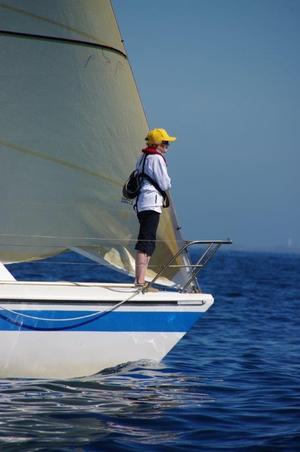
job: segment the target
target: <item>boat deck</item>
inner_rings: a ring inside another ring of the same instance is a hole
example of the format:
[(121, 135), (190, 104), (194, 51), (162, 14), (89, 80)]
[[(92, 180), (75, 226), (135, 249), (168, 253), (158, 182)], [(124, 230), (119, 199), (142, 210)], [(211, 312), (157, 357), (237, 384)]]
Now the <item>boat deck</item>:
[(0, 281), (0, 302), (8, 301), (13, 302), (54, 302), (66, 303), (70, 302), (105, 303), (113, 303), (128, 299), (133, 303), (155, 302), (156, 303), (197, 304), (201, 303), (212, 302), (213, 298), (210, 294), (198, 293), (183, 293), (165, 290), (159, 291), (151, 291), (144, 293), (137, 290), (133, 284), (88, 283), (56, 282), (9, 281), (7, 282)]

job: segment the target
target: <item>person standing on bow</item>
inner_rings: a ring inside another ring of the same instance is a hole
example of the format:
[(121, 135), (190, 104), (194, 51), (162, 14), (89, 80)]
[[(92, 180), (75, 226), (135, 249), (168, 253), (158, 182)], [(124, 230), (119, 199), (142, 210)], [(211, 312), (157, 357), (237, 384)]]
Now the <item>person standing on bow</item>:
[(141, 186), (135, 206), (140, 227), (139, 231), (138, 240), (135, 247), (136, 251), (135, 269), (136, 277), (136, 286), (143, 286), (145, 283), (145, 278), (150, 259), (155, 249), (156, 235), (162, 208), (167, 197), (165, 193), (171, 186), (171, 180), (168, 174), (165, 156), (170, 143), (175, 141), (176, 137), (170, 136), (165, 129), (153, 129), (147, 134), (146, 141), (147, 147), (142, 150), (142, 155), (139, 157), (136, 168), (142, 178)]

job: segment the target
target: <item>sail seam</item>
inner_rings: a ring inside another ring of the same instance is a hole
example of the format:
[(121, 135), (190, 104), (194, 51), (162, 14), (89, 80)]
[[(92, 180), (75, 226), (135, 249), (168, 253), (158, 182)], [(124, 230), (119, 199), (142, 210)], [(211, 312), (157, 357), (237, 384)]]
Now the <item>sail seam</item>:
[(9, 11), (17, 15), (20, 14), (20, 15), (29, 17), (39, 22), (50, 24), (56, 26), (65, 31), (75, 33), (78, 35), (84, 36), (89, 39), (98, 40), (96, 36), (89, 33), (84, 32), (84, 31), (61, 22), (60, 21), (54, 20), (49, 17), (44, 16), (36, 14), (28, 10), (15, 6), (1, 2), (0, 7)]
[(80, 40), (71, 39), (59, 37), (42, 35), (25, 33), (11, 31), (5, 30), (0, 30), (0, 34), (20, 38), (30, 39), (43, 40), (51, 42), (51, 41), (61, 43), (72, 45), (77, 45), (102, 49), (114, 52), (122, 56), (127, 60), (127, 55), (120, 50), (114, 47), (104, 44), (86, 41)]
[(120, 186), (121, 185), (120, 181), (107, 176), (105, 174), (88, 169), (80, 166), (71, 162), (66, 161), (58, 158), (57, 157), (44, 154), (41, 152), (10, 143), (0, 138), (0, 144), (7, 148), (12, 149), (18, 152), (24, 153), (25, 155), (29, 155), (44, 160), (49, 161), (76, 171), (82, 172), (91, 176), (103, 179), (112, 184), (116, 186)]

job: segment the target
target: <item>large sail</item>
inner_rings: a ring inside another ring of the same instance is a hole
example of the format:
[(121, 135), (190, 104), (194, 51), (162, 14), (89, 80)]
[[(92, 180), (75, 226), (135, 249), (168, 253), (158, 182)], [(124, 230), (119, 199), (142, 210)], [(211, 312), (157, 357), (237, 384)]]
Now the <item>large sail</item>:
[[(121, 187), (133, 167), (144, 142), (148, 127), (111, 5), (109, 0), (42, 0), (7, 0), (0, 3), (0, 156), (1, 206), (0, 229), (0, 262), (16, 262), (44, 258), (68, 249), (80, 248), (129, 273), (133, 271), (134, 245), (138, 227), (132, 207), (121, 202)], [(159, 228), (157, 249), (150, 264), (154, 272), (177, 251), (181, 241), (172, 207), (163, 213)], [(168, 279), (184, 276), (185, 272), (175, 267), (167, 275)]]

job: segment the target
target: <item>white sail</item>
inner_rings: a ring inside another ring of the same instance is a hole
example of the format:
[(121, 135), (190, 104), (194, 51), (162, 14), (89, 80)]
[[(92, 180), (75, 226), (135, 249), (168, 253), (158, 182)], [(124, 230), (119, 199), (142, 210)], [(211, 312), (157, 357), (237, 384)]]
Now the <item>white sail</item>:
[[(133, 208), (121, 202), (121, 187), (133, 167), (144, 142), (148, 127), (110, 2), (106, 0), (45, 0), (41, 2), (34, 0), (7, 0), (0, 3), (0, 159), (1, 207), (0, 230), (0, 262), (17, 262), (48, 257), (66, 249), (81, 248), (99, 256), (119, 268), (132, 273), (133, 267), (134, 246), (138, 225)], [(177, 251), (181, 238), (178, 234), (175, 216), (172, 207), (163, 213), (158, 235), (158, 246), (151, 262), (154, 272)], [(186, 274), (177, 268), (170, 271), (167, 278)]]

